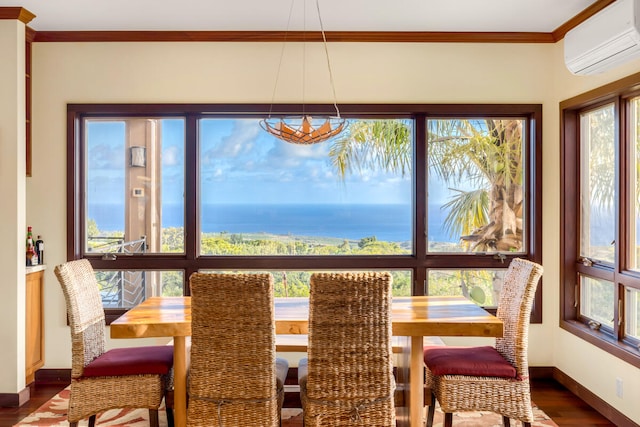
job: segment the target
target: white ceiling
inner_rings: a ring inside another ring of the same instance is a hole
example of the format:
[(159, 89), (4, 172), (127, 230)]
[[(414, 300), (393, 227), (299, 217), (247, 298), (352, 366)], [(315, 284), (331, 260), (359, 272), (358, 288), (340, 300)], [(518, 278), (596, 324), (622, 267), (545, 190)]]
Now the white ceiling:
[[(21, 0), (0, 0), (0, 7), (23, 7), (37, 16), (27, 25), (37, 31), (80, 31), (84, 30), (105, 31), (111, 30), (204, 31), (310, 31), (319, 29), (315, 0)], [(551, 32), (598, 0), (318, 0), (325, 31), (413, 31), (494, 32)], [(303, 19), (305, 7), (307, 19)], [(288, 20), (290, 8), (292, 18)]]

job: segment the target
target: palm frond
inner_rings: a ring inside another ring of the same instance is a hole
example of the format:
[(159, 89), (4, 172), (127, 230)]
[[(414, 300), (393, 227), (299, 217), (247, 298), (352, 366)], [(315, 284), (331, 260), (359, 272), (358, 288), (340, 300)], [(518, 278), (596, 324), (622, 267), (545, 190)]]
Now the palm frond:
[(449, 189), (457, 194), (452, 197), (450, 201), (443, 205), (442, 209), (449, 210), (443, 224), (451, 237), (455, 236), (459, 237), (473, 233), (473, 231), (486, 224), (489, 219), (489, 194), (486, 190), (482, 189), (471, 191), (464, 191), (457, 189)]
[(411, 171), (412, 153), (412, 126), (405, 120), (360, 120), (350, 124), (347, 134), (343, 137), (335, 140), (330, 147), (329, 155), (335, 170), (343, 180), (348, 174), (367, 168), (397, 172), (403, 175)]

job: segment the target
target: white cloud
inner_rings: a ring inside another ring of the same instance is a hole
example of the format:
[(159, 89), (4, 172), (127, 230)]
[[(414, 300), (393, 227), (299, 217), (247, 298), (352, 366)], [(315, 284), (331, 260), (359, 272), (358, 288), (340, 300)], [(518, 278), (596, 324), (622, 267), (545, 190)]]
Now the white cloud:
[(125, 154), (122, 145), (104, 144), (96, 144), (91, 146), (88, 152), (90, 169), (123, 169), (125, 162)]
[(219, 143), (214, 151), (216, 156), (233, 158), (251, 152), (255, 143), (256, 136), (260, 130), (259, 126), (255, 121), (235, 120), (232, 133), (222, 138), (220, 145)]
[(170, 146), (162, 151), (162, 162), (163, 166), (174, 166), (181, 165), (182, 161), (179, 158), (179, 152), (177, 146)]

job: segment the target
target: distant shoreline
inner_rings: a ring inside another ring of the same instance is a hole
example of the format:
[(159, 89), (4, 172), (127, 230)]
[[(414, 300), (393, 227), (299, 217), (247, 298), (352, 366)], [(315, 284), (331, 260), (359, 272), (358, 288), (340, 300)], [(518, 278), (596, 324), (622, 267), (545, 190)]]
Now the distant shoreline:
[[(290, 204), (266, 205), (234, 204), (209, 204), (203, 206), (200, 221), (203, 233), (272, 234), (278, 235), (313, 236), (358, 241), (363, 238), (373, 236), (380, 240), (392, 242), (408, 242), (412, 240), (412, 209), (410, 205), (398, 204), (379, 205), (375, 204)], [(124, 230), (124, 204), (97, 203), (89, 206), (88, 218), (93, 219), (100, 230)], [(162, 228), (179, 227), (184, 225), (184, 208), (182, 204), (172, 204), (163, 204)]]

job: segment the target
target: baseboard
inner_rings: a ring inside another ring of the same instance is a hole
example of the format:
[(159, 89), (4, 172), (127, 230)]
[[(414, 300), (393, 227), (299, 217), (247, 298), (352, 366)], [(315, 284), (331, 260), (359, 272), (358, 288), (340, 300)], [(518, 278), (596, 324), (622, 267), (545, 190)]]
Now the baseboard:
[(529, 375), (531, 379), (552, 379), (553, 377), (554, 367), (529, 367)]
[(71, 380), (71, 369), (38, 369), (35, 374), (35, 381), (36, 385), (57, 385), (59, 384), (66, 385), (70, 384)]
[(636, 423), (614, 408), (605, 401), (586, 388), (557, 368), (553, 368), (553, 379), (562, 385), (617, 426), (620, 427), (640, 427), (640, 425)]
[(0, 407), (16, 408), (21, 406), (30, 400), (30, 390), (29, 386), (28, 386), (19, 392), (15, 393), (0, 393)]
[(17, 393), (0, 393), (0, 407), (7, 407), (12, 408), (21, 406), (29, 401), (31, 396), (31, 392), (30, 388), (35, 385), (50, 385), (57, 384), (68, 385), (71, 381), (71, 369), (38, 369), (35, 374), (35, 378), (33, 383), (29, 384), (21, 391)]

